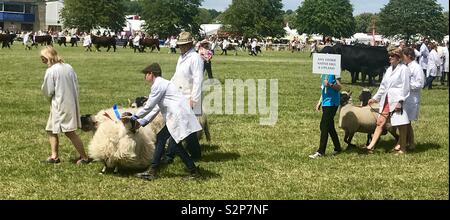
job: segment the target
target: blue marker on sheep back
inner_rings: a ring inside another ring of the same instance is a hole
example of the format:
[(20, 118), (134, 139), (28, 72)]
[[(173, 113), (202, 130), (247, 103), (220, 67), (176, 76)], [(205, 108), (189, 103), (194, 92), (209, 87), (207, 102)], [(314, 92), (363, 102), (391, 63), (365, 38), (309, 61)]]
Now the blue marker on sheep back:
[(121, 120), (121, 115), (119, 111), (118, 112), (118, 107), (116, 103), (113, 107), (113, 110), (117, 119), (120, 120)]

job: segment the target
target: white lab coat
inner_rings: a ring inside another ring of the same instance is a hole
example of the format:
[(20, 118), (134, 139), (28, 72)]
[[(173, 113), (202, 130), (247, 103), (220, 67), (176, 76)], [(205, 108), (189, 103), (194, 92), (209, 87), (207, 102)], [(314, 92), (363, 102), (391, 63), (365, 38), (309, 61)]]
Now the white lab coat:
[(86, 35), (84, 38), (83, 42), (83, 46), (85, 47), (91, 45), (92, 43), (90, 35)]
[(427, 77), (434, 76), (434, 77), (438, 76), (438, 68), (441, 64), (441, 60), (436, 50), (433, 49), (429, 54), (428, 59)]
[(136, 114), (137, 117), (142, 118), (147, 122), (151, 122), (161, 110), (162, 114), (169, 132), (177, 144), (191, 134), (202, 130), (201, 126), (195, 116), (186, 99), (176, 87), (173, 83), (160, 77), (157, 77), (152, 85), (149, 99), (143, 109)]
[(201, 112), (202, 102), (201, 103), (202, 95), (202, 89), (204, 66), (204, 62), (200, 55), (193, 49), (180, 56), (178, 60), (175, 73), (171, 80), (187, 99), (188, 101), (191, 100), (194, 102), (194, 110), (195, 114), (200, 115), (202, 111)]
[(51, 132), (54, 134), (64, 133), (74, 131), (81, 127), (81, 123), (79, 107), (79, 92), (77, 75), (73, 69), (69, 64), (57, 63), (47, 69), (41, 89), (44, 95), (51, 100), (51, 105), (49, 118), (47, 123), (46, 130)]
[(133, 40), (133, 44), (135, 47), (139, 47), (140, 45), (140, 40), (141, 38), (138, 34)]
[(411, 75), (410, 80), (410, 94), (406, 100), (405, 103), (405, 110), (407, 113), (410, 121), (414, 121), (418, 120), (419, 111), (421, 96), (421, 91), (424, 85), (425, 81), (425, 79), (422, 68), (416, 61), (413, 61), (407, 65), (410, 70)]
[(420, 57), (419, 62), (423, 70), (427, 70), (428, 62), (428, 58), (429, 52), (428, 47), (424, 44), (422, 44), (420, 48)]
[(444, 72), (448, 73), (449, 71), (449, 52), (448, 47), (443, 47), (442, 51), (444, 58)]
[[(397, 104), (401, 101), (405, 101), (410, 93), (410, 78), (411, 74), (409, 68), (405, 65), (400, 63), (393, 71), (392, 65), (388, 68), (385, 74), (378, 90), (373, 99), (380, 102), (380, 113), (382, 113), (384, 104), (386, 99), (386, 95), (388, 96), (389, 106), (390, 112), (394, 111)], [(396, 112), (391, 118), (391, 122), (392, 126), (397, 126), (409, 124), (410, 123), (406, 110), (401, 114)]]

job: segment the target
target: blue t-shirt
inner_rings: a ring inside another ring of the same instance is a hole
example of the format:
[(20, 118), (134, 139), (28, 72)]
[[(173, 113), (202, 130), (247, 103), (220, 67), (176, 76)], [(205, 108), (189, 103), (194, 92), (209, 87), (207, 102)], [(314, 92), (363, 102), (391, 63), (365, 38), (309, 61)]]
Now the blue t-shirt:
[[(324, 80), (326, 79), (327, 75), (322, 75), (322, 106), (339, 106), (340, 104), (340, 91), (338, 91), (330, 87), (325, 87), (324, 84)], [(329, 84), (336, 84), (336, 81), (337, 79), (335, 75), (328, 75), (328, 80)]]

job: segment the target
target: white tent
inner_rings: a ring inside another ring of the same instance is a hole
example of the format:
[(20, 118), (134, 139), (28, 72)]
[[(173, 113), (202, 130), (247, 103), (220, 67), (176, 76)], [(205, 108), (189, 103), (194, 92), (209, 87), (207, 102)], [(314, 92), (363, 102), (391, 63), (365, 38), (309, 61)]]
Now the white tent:
[(220, 29), (224, 25), (220, 24), (204, 24), (200, 25), (200, 33), (207, 36), (216, 35)]
[(126, 26), (123, 30), (129, 32), (141, 31), (142, 29), (142, 27), (145, 23), (145, 21), (141, 20), (126, 20)]

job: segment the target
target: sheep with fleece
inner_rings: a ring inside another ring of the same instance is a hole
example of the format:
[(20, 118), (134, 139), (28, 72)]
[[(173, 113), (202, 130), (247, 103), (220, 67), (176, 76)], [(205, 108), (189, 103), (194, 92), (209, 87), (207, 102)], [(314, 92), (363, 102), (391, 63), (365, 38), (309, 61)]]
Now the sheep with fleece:
[[(341, 104), (339, 120), (339, 127), (345, 131), (344, 142), (348, 144), (348, 147), (355, 147), (355, 145), (351, 144), (352, 139), (355, 133), (359, 132), (363, 133), (372, 134), (375, 132), (378, 115), (378, 107), (373, 108), (369, 106), (361, 107), (353, 106), (351, 97), (352, 93), (350, 92), (342, 92), (341, 97)], [(396, 140), (398, 140), (398, 136), (395, 131), (390, 124), (386, 124), (387, 130), (394, 136)], [(387, 132), (383, 133), (384, 136)]]
[[(156, 138), (156, 132), (164, 126), (162, 118), (157, 118), (150, 125), (134, 130), (133, 121), (129, 120), (125, 117), (119, 119), (113, 109), (106, 109), (101, 111), (96, 116), (84, 116), (82, 122), (84, 131), (95, 130), (94, 135), (88, 146), (88, 152), (90, 157), (96, 161), (101, 161), (105, 164), (101, 173), (106, 173), (112, 171), (117, 172), (121, 169), (144, 169), (149, 166), (153, 155)], [(130, 108), (128, 109), (118, 109), (119, 112), (126, 112), (135, 113), (137, 109)]]

